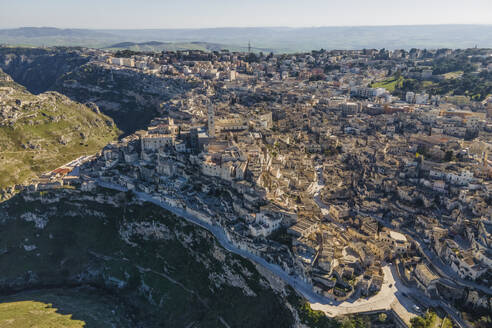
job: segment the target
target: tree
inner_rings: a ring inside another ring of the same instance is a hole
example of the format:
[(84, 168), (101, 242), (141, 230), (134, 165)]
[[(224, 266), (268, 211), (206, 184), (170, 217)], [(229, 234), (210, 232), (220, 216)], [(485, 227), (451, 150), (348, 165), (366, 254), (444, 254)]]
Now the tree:
[[(312, 328), (340, 328), (342, 325), (336, 320), (328, 318), (323, 312), (319, 311), (312, 310), (309, 303), (305, 302), (299, 306), (299, 315), (301, 322)], [(348, 325), (344, 328), (351, 328), (349, 320)]]
[(411, 328), (426, 328), (426, 321), (421, 317), (415, 317), (410, 320), (411, 324)]
[(384, 323), (385, 322), (387, 318), (387, 314), (385, 313), (380, 313), (378, 317), (378, 320), (382, 323)]
[(247, 57), (246, 56), (246, 61), (249, 63), (256, 62), (260, 61), (259, 60), (256, 54), (254, 53), (249, 53)]
[(139, 52), (130, 50), (118, 50), (114, 55), (115, 57), (122, 58), (129, 58), (134, 55), (138, 55), (142, 53)]

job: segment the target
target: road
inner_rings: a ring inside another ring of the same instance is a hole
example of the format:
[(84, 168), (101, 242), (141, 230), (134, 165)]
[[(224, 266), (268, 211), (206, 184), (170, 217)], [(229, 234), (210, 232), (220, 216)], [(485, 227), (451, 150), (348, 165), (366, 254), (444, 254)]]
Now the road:
[(447, 265), (443, 263), (441, 259), (431, 250), (427, 246), (419, 237), (413, 234), (409, 234), (415, 242), (419, 250), (436, 271), (442, 276), (454, 282), (459, 285), (473, 289), (477, 289), (489, 295), (492, 295), (492, 289), (474, 282), (463, 279)]
[(392, 308), (395, 301), (400, 303), (404, 313), (398, 313), (403, 317), (404, 321), (409, 322), (410, 318), (419, 314), (414, 309), (415, 302), (411, 299), (403, 295), (404, 293), (408, 295), (412, 290), (404, 285), (399, 279), (396, 273), (393, 265), (383, 266), (384, 282), (380, 291), (374, 296), (370, 298), (360, 298), (356, 300), (350, 300), (342, 302), (333, 302), (331, 304), (311, 302), (311, 307), (315, 310), (320, 310), (331, 316), (336, 316), (356, 313), (389, 310)]
[[(463, 279), (447, 265), (443, 263), (441, 259), (431, 250), (427, 246), (420, 237), (410, 230), (404, 230), (403, 232), (412, 238), (420, 251), (426, 258), (428, 262), (441, 276), (450, 280), (464, 287), (480, 290), (488, 295), (492, 295), (492, 289), (469, 280)], [(309, 190), (313, 195), (314, 200), (320, 208), (323, 215), (327, 216), (329, 207), (320, 200), (320, 190), (325, 186), (322, 174), (322, 166), (316, 166), (317, 176), (317, 181), (310, 186)], [(388, 228), (392, 229), (388, 224), (379, 218), (372, 217)], [(332, 222), (340, 226), (337, 222)]]
[[(302, 295), (311, 303), (313, 308), (324, 311), (328, 316), (332, 317), (344, 314), (384, 310), (390, 309), (393, 302), (404, 292), (410, 292), (409, 288), (403, 285), (395, 273), (394, 268), (390, 265), (383, 266), (384, 282), (381, 291), (373, 297), (347, 301), (343, 302), (337, 302), (314, 292), (311, 285), (303, 281), (297, 276), (290, 275), (279, 266), (268, 262), (261, 257), (244, 250), (240, 249), (230, 242), (226, 236), (222, 227), (209, 224), (191, 215), (180, 208), (174, 207), (167, 203), (155, 199), (146, 193), (134, 191), (138, 199), (155, 204), (188, 221), (201, 227), (212, 233), (216, 238), (220, 245), (229, 251), (239, 255), (256, 263), (267, 269), (279, 278), (285, 283), (291, 286)], [(102, 187), (120, 191), (127, 191), (127, 189), (117, 185), (97, 180), (98, 184)], [(414, 303), (409, 300), (402, 305), (410, 314)]]
[[(393, 309), (407, 324), (412, 316), (419, 315), (414, 309), (415, 303), (407, 296), (403, 296), (403, 293), (410, 295), (416, 300), (436, 307), (441, 306), (460, 328), (469, 327), (458, 314), (459, 312), (450, 305), (441, 300), (439, 301), (431, 300), (420, 290), (413, 288), (408, 288), (398, 277), (393, 267), (390, 275), (385, 271), (385, 283), (387, 278), (391, 279), (395, 282), (392, 288), (387, 288), (387, 284), (383, 286), (382, 290), (371, 300), (375, 308), (387, 305), (387, 300), (380, 300), (378, 296), (381, 295), (393, 301), (392, 306)], [(476, 288), (485, 292), (490, 295), (492, 290), (486, 287), (470, 281), (463, 280), (448, 266), (443, 263), (440, 258), (425, 245), (421, 239), (409, 231), (404, 231), (407, 235), (412, 236), (422, 254), (426, 257), (427, 261), (433, 266), (440, 275), (465, 286)], [(315, 201), (320, 208), (323, 215), (327, 215), (329, 207), (320, 200), (320, 192), (324, 185), (321, 166), (316, 166), (317, 181), (310, 186), (309, 190), (313, 195)], [(363, 312), (374, 311), (364, 303), (357, 307), (357, 300), (349, 310), (350, 311), (357, 309)], [(312, 307), (323, 311), (327, 313), (335, 310), (322, 304), (313, 304)], [(375, 218), (380, 222), (389, 228), (386, 223), (378, 218)], [(343, 315), (348, 313), (339, 313)], [(343, 306), (343, 303), (338, 306)]]

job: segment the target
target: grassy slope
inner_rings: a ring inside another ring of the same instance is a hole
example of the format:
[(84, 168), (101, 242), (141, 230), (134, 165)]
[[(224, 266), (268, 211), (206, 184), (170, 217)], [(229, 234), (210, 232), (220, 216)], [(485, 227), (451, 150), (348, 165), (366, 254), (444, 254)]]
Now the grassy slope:
[(401, 86), (403, 82), (403, 77), (397, 78), (393, 77), (386, 80), (379, 82), (372, 83), (371, 86), (373, 88), (385, 88), (388, 92), (393, 93), (396, 88)]
[(384, 88), (394, 95), (404, 98), (406, 91), (421, 92), (426, 92), (432, 95), (437, 94), (442, 96), (446, 95), (451, 96), (466, 96), (479, 101), (487, 98), (492, 88), (490, 80), (485, 77), (468, 77), (464, 80), (465, 76), (461, 70), (444, 74), (445, 79), (439, 82), (425, 81), (421, 81), (413, 79), (406, 79), (402, 77), (390, 77), (386, 80), (375, 82), (370, 84), (370, 87), (376, 88), (380, 87)]
[(115, 327), (133, 327), (132, 323), (124, 314), (125, 309), (115, 298), (109, 295), (99, 293), (91, 288), (72, 288), (68, 289), (51, 289), (27, 291), (3, 297), (0, 306), (0, 327), (20, 328), (27, 327), (37, 327), (41, 328), (56, 327), (94, 327), (98, 328)]
[(33, 327), (33, 326), (42, 328), (55, 327), (84, 327), (84, 322), (77, 320), (72, 320), (70, 315), (63, 315), (56, 312), (57, 308), (52, 308), (50, 304), (46, 304), (41, 302), (31, 301), (22, 301), (18, 302), (0, 303), (0, 327), (11, 327), (15, 328), (28, 327)]
[[(20, 118), (12, 125), (5, 119), (0, 126), (0, 189), (17, 184), (25, 183), (38, 175), (55, 168), (82, 155), (95, 153), (109, 142), (116, 139), (118, 135), (118, 131), (112, 124), (109, 118), (103, 115), (96, 113), (87, 107), (69, 100), (65, 97), (55, 93), (48, 93), (35, 96), (13, 82), (3, 80), (0, 75), (0, 87), (12, 87), (15, 93), (8, 95), (7, 104), (18, 108), (17, 112)], [(22, 100), (22, 105), (15, 105), (15, 99)], [(60, 142), (62, 137), (66, 140), (66, 145)]]

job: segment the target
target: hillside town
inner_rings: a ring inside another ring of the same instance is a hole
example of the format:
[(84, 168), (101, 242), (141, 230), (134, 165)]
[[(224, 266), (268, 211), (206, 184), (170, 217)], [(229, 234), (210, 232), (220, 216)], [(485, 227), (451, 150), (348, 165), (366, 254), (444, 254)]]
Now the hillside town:
[[(168, 93), (160, 78), (184, 81), (195, 87), (156, 105), (159, 113), (145, 130), (140, 130), (106, 146), (99, 155), (85, 157), (46, 174), (29, 188), (40, 190), (74, 185), (87, 192), (101, 185), (144, 194), (156, 201), (178, 208), (212, 226), (220, 227), (232, 244), (273, 264), (310, 286), (320, 298), (337, 302), (371, 297), (380, 293), (386, 280), (385, 268), (390, 266), (405, 286), (415, 290), (415, 295), (407, 295), (416, 304), (406, 312), (419, 314), (420, 308), (439, 302), (446, 312), (456, 314), (457, 303), (492, 312), (492, 160), (488, 157), (492, 152), (492, 96), (488, 94), (457, 94), (458, 87), (451, 93), (439, 94), (440, 87), (451, 85), (464, 74), (489, 80), (492, 75), (492, 51), (436, 50), (367, 50), (354, 51), (315, 51), (311, 53), (283, 55), (228, 52), (177, 51), (152, 54), (112, 53), (88, 49), (92, 64), (126, 74), (136, 73), (149, 75), (149, 90)], [(470, 58), (471, 66), (459, 67), (451, 73), (435, 67), (435, 63), (455, 62), (464, 56)], [(461, 317), (449, 314), (459, 326)]]

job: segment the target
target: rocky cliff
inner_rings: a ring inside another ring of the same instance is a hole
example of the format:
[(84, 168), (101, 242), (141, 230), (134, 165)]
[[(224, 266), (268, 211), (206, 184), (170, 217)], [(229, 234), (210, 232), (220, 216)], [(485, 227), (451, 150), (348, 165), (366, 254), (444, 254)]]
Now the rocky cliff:
[(95, 102), (103, 112), (114, 119), (118, 127), (126, 133), (130, 133), (147, 126), (151, 119), (155, 117), (161, 104), (173, 98), (179, 97), (195, 86), (178, 78), (174, 79), (148, 74), (137, 70), (124, 68), (116, 68), (100, 62), (90, 62), (59, 78), (54, 88), (69, 97), (81, 102)]
[(296, 314), (290, 310), (289, 299), (296, 299), (281, 284), (274, 290), (267, 277), (259, 273), (253, 264), (224, 250), (210, 233), (188, 223), (153, 205), (140, 203), (127, 193), (118, 193), (102, 190), (92, 193), (84, 193), (73, 190), (61, 190), (45, 193), (34, 193), (18, 195), (0, 205), (0, 272), (0, 293), (10, 293), (28, 289), (51, 288), (72, 288), (76, 286), (90, 286), (94, 289), (117, 295), (118, 303), (126, 310), (124, 323), (130, 321), (129, 327), (290, 327), (294, 325)]
[(165, 78), (132, 69), (117, 68), (97, 61), (94, 54), (90, 51), (73, 48), (61, 47), (43, 48), (0, 47), (0, 69), (11, 75), (14, 81), (26, 87), (29, 92), (36, 94), (48, 91), (56, 91), (79, 103), (96, 103), (102, 112), (112, 118), (118, 127), (126, 135), (147, 126), (151, 119), (156, 116), (160, 105), (164, 102), (180, 96), (195, 86), (181, 79)]
[(12, 47), (0, 47), (0, 68), (14, 79), (18, 83), (26, 87), (32, 93), (36, 94), (51, 90), (56, 81), (64, 74), (69, 72), (86, 63), (90, 60), (90, 56), (82, 53), (80, 49), (63, 47), (53, 48), (34, 48)]

